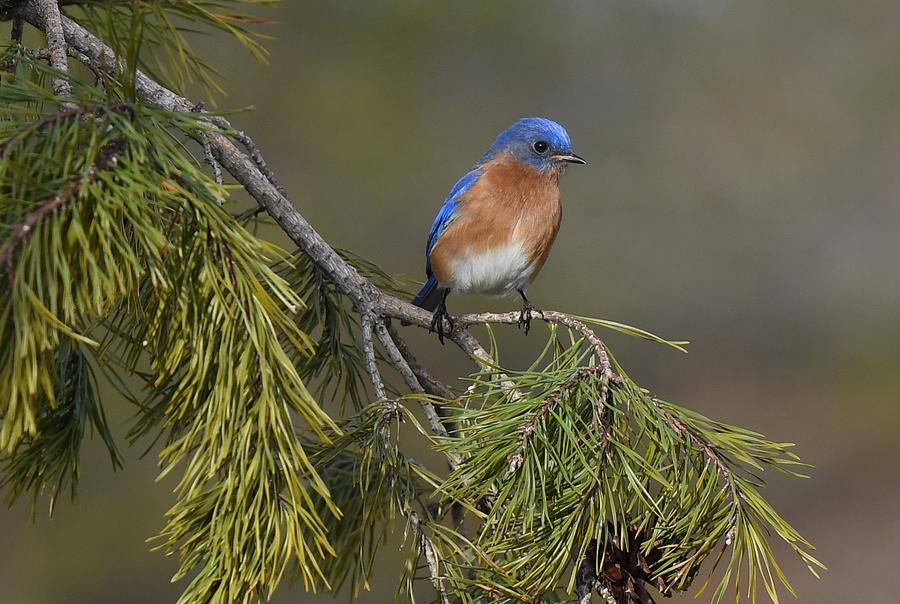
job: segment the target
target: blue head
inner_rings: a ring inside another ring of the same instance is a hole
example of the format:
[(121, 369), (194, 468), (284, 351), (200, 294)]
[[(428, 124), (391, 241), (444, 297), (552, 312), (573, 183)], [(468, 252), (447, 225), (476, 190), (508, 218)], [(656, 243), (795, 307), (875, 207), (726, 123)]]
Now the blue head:
[(504, 153), (508, 153), (518, 160), (542, 172), (553, 170), (560, 170), (569, 163), (586, 164), (585, 160), (574, 153), (569, 135), (561, 125), (551, 120), (543, 118), (523, 118), (501, 133), (482, 157), (482, 162), (489, 161)]

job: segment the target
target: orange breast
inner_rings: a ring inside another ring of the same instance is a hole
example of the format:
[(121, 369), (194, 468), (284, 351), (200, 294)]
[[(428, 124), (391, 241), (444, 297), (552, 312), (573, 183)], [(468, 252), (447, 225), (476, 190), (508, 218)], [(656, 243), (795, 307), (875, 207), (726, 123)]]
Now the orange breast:
[(431, 266), (440, 282), (450, 284), (454, 281), (452, 267), (454, 262), (502, 248), (514, 240), (519, 243), (530, 267), (529, 280), (534, 278), (545, 262), (561, 223), (561, 209), (558, 185), (559, 172), (542, 173), (516, 161), (508, 154), (486, 164), (482, 176), (462, 197), (454, 219), (446, 228), (431, 251)]

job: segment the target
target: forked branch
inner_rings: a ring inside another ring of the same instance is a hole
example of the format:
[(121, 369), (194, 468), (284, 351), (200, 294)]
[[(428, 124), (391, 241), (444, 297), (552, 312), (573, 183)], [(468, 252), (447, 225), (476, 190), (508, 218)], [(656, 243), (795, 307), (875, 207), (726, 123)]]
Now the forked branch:
[[(300, 215), (251, 139), (221, 117), (205, 113), (199, 105), (169, 89), (139, 70), (133, 74), (136, 94), (146, 105), (173, 112), (198, 112), (203, 120), (182, 128), (201, 145), (217, 182), (222, 185), (222, 170), (232, 176), (350, 302), (359, 318), (365, 370), (376, 398), (397, 410), (400, 402), (392, 397), (382, 371), (385, 364), (396, 370), (406, 388), (420, 400), (432, 432), (444, 441), (464, 443), (466, 438), (446, 438), (465, 434), (467, 420), (431, 401), (456, 398), (450, 388), (436, 379), (418, 360), (397, 329), (397, 320), (428, 329), (433, 319), (430, 313), (384, 291), (346, 260)], [(531, 409), (509, 447), (496, 457), (507, 478), (527, 477), (531, 465), (524, 457), (540, 443), (535, 431), (569, 406), (565, 404), (587, 382), (591, 398), (598, 407), (595, 424), (605, 432), (597, 451), (605, 452), (611, 438), (606, 432), (604, 413), (614, 397), (638, 391), (626, 376), (617, 374), (618, 367), (590, 325), (605, 324), (589, 319), (584, 320), (556, 311), (540, 313), (546, 323), (567, 328), (579, 341), (568, 366), (537, 406), (533, 405), (535, 386), (520, 376), (501, 373), (492, 355), (473, 334), (471, 326), (518, 323), (519, 312), (470, 314), (457, 317), (447, 337), (481, 370), (501, 407), (512, 401)], [(63, 99), (63, 110), (28, 127), (30, 132), (61, 119), (88, 118), (89, 109), (80, 109), (69, 101), (73, 89), (67, 77), (67, 55), (82, 63), (99, 77), (120, 78), (126, 66), (110, 47), (82, 26), (60, 14), (59, 3), (51, 0), (25, 0), (16, 16), (47, 33), (48, 46), (41, 56), (54, 66), (53, 92)], [(698, 458), (702, 453), (737, 500), (740, 478), (726, 446), (709, 437), (689, 419), (680, 420), (671, 407), (647, 414), (676, 437), (659, 442), (680, 441)], [(106, 169), (101, 157), (85, 175), (68, 183), (57, 195), (45, 201), (12, 230), (5, 246), (0, 246), (0, 265), (13, 279), (16, 254), (34, 226), (73, 199), (84, 184), (92, 184), (96, 171)], [(430, 538), (424, 531), (432, 517), (423, 522), (412, 512), (407, 517), (421, 538), (419, 545), (440, 600), (446, 604), (453, 579), (447, 574), (448, 560), (435, 546), (440, 544), (440, 525), (436, 522)], [(621, 601), (618, 593), (603, 592), (605, 577), (596, 559), (573, 560), (580, 572), (575, 587), (581, 604), (589, 601), (596, 589), (609, 601)], [(447, 456), (453, 473), (480, 465), (468, 462), (479, 454), (474, 448), (453, 451)], [(462, 535), (462, 504), (454, 501), (454, 522)], [(780, 534), (790, 543), (803, 543), (787, 525)], [(572, 565), (572, 549), (565, 547), (561, 564)], [(576, 450), (583, 445), (583, 433), (567, 450)], [(233, 262), (226, 246), (226, 263), (234, 276)], [(7, 146), (20, 135), (14, 133), (7, 141)], [(638, 492), (644, 486), (631, 478)], [(648, 568), (633, 571), (636, 578)], [(655, 462), (644, 464), (649, 468), (659, 467)], [(597, 481), (586, 491), (593, 494)], [(113, 102), (105, 110), (116, 110)], [(590, 360), (582, 368), (586, 354)], [(500, 501), (494, 509), (504, 509)]]
[[(217, 161), (267, 212), (290, 238), (298, 245), (353, 303), (354, 308), (360, 315), (400, 319), (426, 329), (431, 325), (431, 315), (425, 311), (379, 290), (338, 254), (304, 218), (284, 192), (269, 169), (259, 150), (247, 136), (233, 128), (226, 119), (216, 116), (209, 116), (209, 131), (188, 133), (201, 144), (211, 149)], [(111, 48), (93, 34), (69, 18), (61, 16), (60, 27), (70, 51), (94, 71), (115, 74), (123, 69), (122, 63)], [(518, 320), (518, 313), (464, 315), (448, 337), (481, 368), (488, 367), (492, 363), (489, 352), (467, 331), (470, 325), (494, 323), (512, 324)], [(179, 95), (138, 70), (135, 74), (136, 92), (147, 104), (171, 111), (184, 112), (197, 111), (198, 104)], [(544, 311), (544, 317), (548, 322), (567, 326), (582, 334), (595, 349), (599, 363), (610, 381), (616, 380), (604, 346), (589, 326), (557, 311)], [(21, 16), (34, 26), (43, 29), (47, 27), (41, 3), (34, 0), (23, 6)], [(388, 359), (403, 376), (411, 367), (402, 362), (403, 354)], [(236, 136), (249, 151), (243, 152), (225, 134)]]

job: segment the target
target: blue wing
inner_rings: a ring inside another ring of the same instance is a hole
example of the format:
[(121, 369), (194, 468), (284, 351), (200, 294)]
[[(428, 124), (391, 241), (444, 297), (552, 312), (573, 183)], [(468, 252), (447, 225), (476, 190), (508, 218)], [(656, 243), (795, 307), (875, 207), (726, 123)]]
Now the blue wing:
[(454, 218), (462, 195), (474, 185), (483, 173), (483, 168), (477, 166), (464, 175), (461, 179), (456, 182), (438, 213), (430, 230), (426, 246), (426, 275), (431, 278), (432, 272), (430, 262), (430, 254), (439, 237)]

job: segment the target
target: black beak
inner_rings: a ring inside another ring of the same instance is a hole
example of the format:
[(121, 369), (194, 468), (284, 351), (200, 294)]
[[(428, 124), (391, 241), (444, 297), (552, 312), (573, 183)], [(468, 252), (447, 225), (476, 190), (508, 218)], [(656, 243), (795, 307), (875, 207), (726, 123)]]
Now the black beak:
[(587, 164), (586, 160), (578, 155), (573, 153), (565, 154), (556, 155), (552, 156), (552, 159), (560, 161), (564, 161), (577, 164)]

